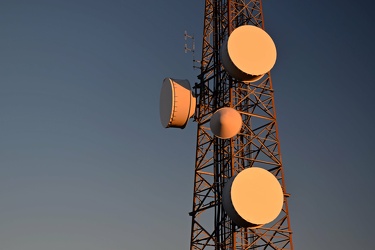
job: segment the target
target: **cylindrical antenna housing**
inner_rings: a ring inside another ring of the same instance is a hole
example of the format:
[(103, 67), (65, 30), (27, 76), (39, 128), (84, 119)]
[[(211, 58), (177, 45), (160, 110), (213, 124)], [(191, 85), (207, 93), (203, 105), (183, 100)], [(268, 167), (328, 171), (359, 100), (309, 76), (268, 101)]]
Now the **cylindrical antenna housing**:
[(180, 128), (184, 128), (188, 122), (189, 118), (193, 116), (195, 112), (196, 102), (196, 98), (192, 94), (190, 84), (188, 80), (184, 80), (168, 78), (165, 78), (163, 82), (161, 91), (160, 96), (160, 118), (162, 125), (166, 128), (173, 127)]

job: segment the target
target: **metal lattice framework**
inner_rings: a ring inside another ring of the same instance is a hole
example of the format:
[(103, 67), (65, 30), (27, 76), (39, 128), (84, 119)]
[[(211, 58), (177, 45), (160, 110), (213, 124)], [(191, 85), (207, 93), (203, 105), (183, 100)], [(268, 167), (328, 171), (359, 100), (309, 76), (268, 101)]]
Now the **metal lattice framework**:
[[(289, 217), (287, 200), (289, 196), (286, 192), (278, 135), (274, 97), (270, 73), (266, 74), (263, 78), (250, 84), (239, 82), (230, 77), (221, 66), (219, 54), (221, 45), (234, 28), (242, 25), (249, 24), (264, 28), (261, 0), (205, 0), (204, 28), (201, 67), (201, 74), (197, 77), (200, 81), (194, 87), (198, 102), (195, 119), (198, 124), (197, 137), (193, 206), (192, 210), (191, 250), (206, 249), (293, 249), (292, 238)], [(256, 229), (246, 228), (238, 228), (230, 219), (222, 207), (221, 198), (224, 185), (230, 177), (234, 176), (242, 170), (251, 167), (261, 167), (268, 170), (276, 176), (280, 183), (284, 192), (284, 202), (282, 212), (273, 222)], [(243, 120), (241, 132), (231, 139), (221, 139), (214, 137), (210, 131), (209, 122), (212, 115), (216, 110), (223, 107), (232, 107), (239, 111)]]

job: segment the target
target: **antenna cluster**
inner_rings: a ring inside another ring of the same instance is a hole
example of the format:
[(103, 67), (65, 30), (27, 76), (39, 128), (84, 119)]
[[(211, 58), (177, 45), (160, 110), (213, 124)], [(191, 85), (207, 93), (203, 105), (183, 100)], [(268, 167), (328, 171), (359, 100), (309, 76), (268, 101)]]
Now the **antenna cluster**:
[[(245, 172), (241, 171), (237, 176), (233, 176), (225, 185), (223, 194), (224, 208), (229, 216), (238, 226), (243, 227), (257, 228), (275, 219), (279, 214), (282, 208), (283, 202), (283, 194), (282, 189), (277, 179), (266, 170), (252, 168)], [(257, 81), (263, 77), (273, 66), (276, 60), (276, 48), (271, 38), (263, 29), (249, 25), (244, 25), (235, 29), (226, 41), (222, 45), (221, 53), (222, 63), (224, 68), (230, 76), (246, 84)], [(160, 98), (160, 116), (162, 124), (165, 128), (173, 127), (178, 128), (185, 128), (189, 119), (194, 115), (196, 107), (196, 98), (194, 97), (188, 80), (179, 80), (170, 78), (166, 78), (163, 82)], [(225, 139), (229, 139), (234, 137), (240, 132), (243, 125), (242, 117), (238, 110), (232, 107), (221, 107), (211, 115), (210, 124), (211, 131), (216, 138)], [(187, 44), (185, 44), (185, 52), (190, 51), (194, 54), (194, 36), (189, 36), (185, 30), (185, 40), (192, 39), (192, 48), (188, 48)], [(245, 209), (251, 203), (257, 203), (257, 209)], [(259, 185), (249, 184), (255, 179), (260, 183), (266, 183), (266, 185)], [(242, 197), (240, 199), (232, 197)]]
[[(289, 221), (287, 198), (279, 144), (272, 84), (270, 72), (276, 61), (277, 54), (275, 45), (272, 39), (264, 30), (261, 0), (238, 0), (228, 1), (206, 0), (201, 62), (199, 62), (201, 72), (198, 77), (200, 82), (195, 84), (193, 93), (188, 79), (164, 78), (160, 95), (160, 119), (164, 128), (185, 128), (192, 117), (197, 124), (196, 151), (193, 206), (189, 214), (192, 218), (190, 250), (251, 249), (255, 250), (278, 249), (293, 250), (292, 237)], [(185, 44), (184, 49), (185, 53), (193, 53), (193, 68), (197, 68), (195, 64), (195, 38), (185, 30), (184, 35)]]

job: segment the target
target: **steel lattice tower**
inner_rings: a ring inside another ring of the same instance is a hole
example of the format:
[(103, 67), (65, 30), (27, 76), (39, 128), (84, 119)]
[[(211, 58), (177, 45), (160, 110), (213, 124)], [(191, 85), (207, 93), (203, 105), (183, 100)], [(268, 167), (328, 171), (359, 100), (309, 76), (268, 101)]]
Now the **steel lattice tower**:
[[(236, 27), (247, 24), (257, 26), (264, 29), (263, 13), (261, 0), (205, 0), (204, 25), (201, 67), (201, 72), (198, 77), (199, 81), (194, 87), (194, 91), (197, 98), (197, 108), (194, 120), (198, 123), (197, 135), (193, 206), (191, 214), (192, 221), (190, 250), (205, 249), (293, 249), (292, 239), (287, 200), (289, 196), (286, 191), (278, 134), (274, 96), (270, 72), (256, 82), (248, 83), (240, 82), (229, 76), (223, 68), (220, 61), (220, 46)], [(228, 179), (246, 168), (261, 167), (271, 172), (279, 181), (284, 194), (284, 201), (282, 210), (279, 216), (272, 222), (256, 229), (237, 227), (231, 220), (223, 209), (221, 200), (223, 188)], [(213, 112), (223, 107), (231, 107), (237, 110), (242, 116), (243, 124), (241, 131), (231, 139), (221, 139), (211, 135), (209, 122)]]

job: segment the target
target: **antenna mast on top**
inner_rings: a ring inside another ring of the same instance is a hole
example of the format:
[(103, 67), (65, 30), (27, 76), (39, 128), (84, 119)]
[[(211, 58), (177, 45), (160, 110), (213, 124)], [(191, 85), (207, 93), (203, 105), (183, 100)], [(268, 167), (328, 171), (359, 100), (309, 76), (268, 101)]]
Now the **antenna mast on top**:
[[(198, 70), (199, 66), (196, 66), (196, 63), (201, 63), (199, 62), (201, 61), (195, 60), (195, 40), (194, 35), (189, 35), (185, 29), (184, 36), (185, 43), (184, 46), (184, 52), (186, 53), (190, 52), (192, 53), (193, 61), (193, 68)], [(191, 40), (191, 47), (189, 47), (187, 41), (188, 39)]]

